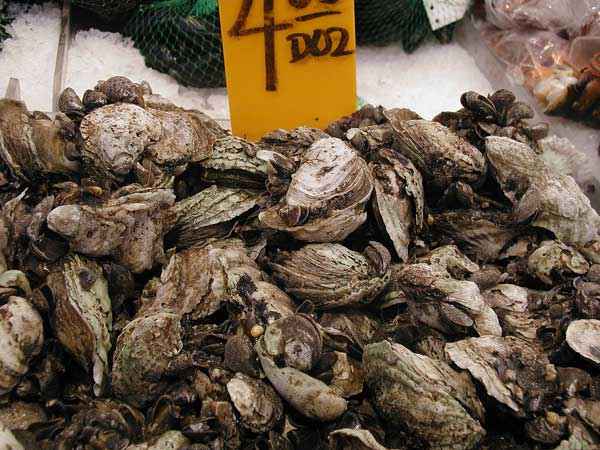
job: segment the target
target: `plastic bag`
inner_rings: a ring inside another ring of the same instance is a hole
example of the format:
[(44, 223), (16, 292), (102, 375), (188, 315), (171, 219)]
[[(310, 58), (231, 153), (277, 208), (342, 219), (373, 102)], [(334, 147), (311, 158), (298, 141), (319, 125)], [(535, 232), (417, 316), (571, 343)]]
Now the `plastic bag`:
[(570, 38), (589, 33), (589, 28), (598, 26), (596, 19), (600, 9), (600, 2), (596, 0), (485, 0), (485, 7), (488, 22), (500, 29), (533, 29), (553, 31)]

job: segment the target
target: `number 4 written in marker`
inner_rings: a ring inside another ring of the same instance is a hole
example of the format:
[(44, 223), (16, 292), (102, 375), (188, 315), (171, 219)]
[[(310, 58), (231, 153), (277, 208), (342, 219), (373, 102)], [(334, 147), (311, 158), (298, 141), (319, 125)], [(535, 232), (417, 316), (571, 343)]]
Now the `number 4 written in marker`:
[[(263, 0), (263, 7), (264, 23), (262, 27), (245, 28), (249, 16), (253, 5), (253, 0), (242, 0), (242, 4), (236, 20), (233, 26), (229, 31), (230, 36), (235, 37), (240, 37), (255, 34), (264, 33), (265, 45), (266, 91), (277, 91), (277, 76), (275, 56), (275, 32), (292, 28), (294, 24), (287, 22), (275, 23), (274, 10), (274, 2), (277, 0)], [(290, 5), (298, 9), (302, 9), (306, 7), (310, 4), (311, 0), (288, 0)], [(337, 14), (337, 12), (326, 12), (311, 14), (297, 18), (298, 21), (304, 21), (330, 14)], [(339, 0), (320, 0), (321, 3), (330, 4), (335, 4)]]

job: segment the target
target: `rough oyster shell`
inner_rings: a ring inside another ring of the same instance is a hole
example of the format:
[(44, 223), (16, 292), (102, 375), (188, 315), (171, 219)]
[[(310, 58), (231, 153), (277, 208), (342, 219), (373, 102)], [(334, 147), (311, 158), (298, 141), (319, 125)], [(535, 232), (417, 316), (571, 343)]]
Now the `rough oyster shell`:
[(102, 394), (108, 372), (108, 354), (111, 348), (112, 315), (111, 302), (108, 291), (108, 284), (103, 275), (102, 269), (97, 263), (74, 255), (68, 259), (59, 270), (49, 275), (47, 281), (52, 292), (55, 303), (53, 324), (57, 337), (62, 344), (87, 371), (93, 375), (94, 387), (94, 393), (98, 396)]
[(544, 321), (534, 317), (529, 313), (529, 302), (530, 292), (526, 289), (517, 285), (507, 284), (499, 284), (483, 293), (486, 303), (493, 308), (499, 318), (505, 335), (512, 335), (530, 342), (535, 342), (537, 339), (537, 330), (544, 325)]
[(159, 141), (162, 130), (161, 121), (149, 112), (138, 106), (131, 104), (121, 103), (106, 106), (96, 109), (83, 119), (80, 126), (80, 131), (83, 141), (81, 149), (83, 160), (87, 170), (101, 177), (123, 177), (130, 172), (148, 146)]
[(9, 428), (2, 423), (0, 423), (0, 445), (2, 445), (2, 448), (9, 450), (25, 450), (23, 446), (16, 438)]
[(396, 143), (395, 148), (412, 161), (421, 172), (428, 186), (443, 190), (447, 188), (452, 182), (461, 181), (474, 184), (481, 180), (486, 172), (486, 162), (484, 157), (477, 148), (439, 123), (422, 120), (409, 120), (392, 123), (396, 134)]
[(381, 444), (379, 444), (370, 431), (362, 429), (342, 428), (334, 431), (329, 434), (330, 450), (389, 450)]
[[(297, 251), (279, 253), (270, 264), (274, 279), (281, 284), (288, 293), (299, 300), (309, 300), (323, 310), (348, 305), (364, 305), (370, 303), (385, 287), (389, 281), (391, 272), (389, 252), (381, 244), (373, 243), (365, 251), (364, 255), (353, 251), (339, 244), (310, 244)], [(372, 249), (376, 260), (370, 257), (369, 249)]]
[(202, 166), (204, 170), (203, 176), (207, 181), (234, 188), (264, 189), (264, 184), (267, 177), (267, 164), (262, 160), (257, 157), (257, 149), (255, 145), (240, 138), (228, 135), (218, 137), (213, 146), (212, 154), (206, 159), (202, 161)]
[(573, 350), (586, 359), (600, 365), (600, 320), (590, 319), (584, 320), (577, 320), (570, 323), (566, 332), (566, 341)]
[(24, 103), (6, 99), (0, 99), (0, 158), (6, 165), (14, 176), (22, 180), (31, 181), (49, 174), (58, 174), (71, 175), (79, 171), (79, 164), (74, 158), (77, 152), (74, 140), (66, 139), (63, 126), (70, 120), (65, 116), (61, 114), (53, 121), (46, 117), (36, 117), (29, 113)]
[(185, 437), (185, 435), (179, 431), (175, 430), (171, 430), (164, 433), (158, 437), (147, 442), (141, 444), (129, 445), (125, 450), (180, 450), (188, 447), (190, 443), (189, 439)]
[(330, 242), (341, 241), (358, 228), (368, 218), (363, 205), (369, 200), (373, 188), (367, 164), (356, 152), (342, 141), (334, 137), (315, 142), (304, 154), (300, 166), (293, 175), (284, 199), (277, 205), (262, 212), (259, 217), (262, 224), (268, 227), (288, 232), (297, 239), (310, 242)]
[(40, 353), (43, 344), (44, 334), (42, 319), (37, 311), (24, 298), (11, 296), (6, 304), (0, 306), (0, 347), (2, 351), (0, 355), (0, 395), (7, 393), (18, 383), (20, 379), (29, 369), (29, 364), (32, 358)]
[(183, 315), (188, 314), (195, 318), (204, 318), (217, 311), (224, 300), (238, 298), (238, 282), (243, 278), (248, 279), (254, 288), (248, 296), (255, 301), (265, 301), (266, 305), (272, 304), (274, 309), (285, 309), (291, 302), (285, 293), (269, 283), (254, 261), (248, 255), (244, 245), (235, 240), (215, 241), (203, 247), (193, 247), (175, 254), (163, 270), (157, 292), (156, 298), (149, 308), (157, 312), (168, 311)]
[(277, 320), (268, 326), (262, 339), (264, 351), (271, 359), (284, 362), (286, 366), (304, 372), (310, 372), (321, 357), (323, 349), (323, 341), (320, 329), (316, 323), (309, 316), (301, 315), (295, 315)]
[(117, 192), (113, 198), (98, 208), (82, 205), (68, 205), (55, 208), (48, 216), (47, 220), (49, 228), (67, 239), (72, 249), (76, 252), (95, 257), (112, 255), (121, 264), (127, 267), (134, 273), (139, 273), (152, 268), (156, 261), (160, 261), (164, 258), (163, 238), (172, 223), (168, 208), (174, 204), (175, 195), (168, 189), (138, 190), (134, 187), (133, 193)]
[(235, 223), (235, 219), (254, 208), (259, 198), (257, 194), (250, 191), (216, 186), (211, 186), (193, 196), (176, 203), (173, 209), (175, 216), (175, 223), (170, 234), (178, 247), (188, 247), (212, 237), (224, 237), (230, 233)]
[(383, 149), (378, 152), (376, 161), (369, 164), (374, 187), (373, 208), (381, 230), (387, 234), (392, 242), (397, 254), (401, 261), (406, 261), (408, 257), (408, 247), (414, 233), (420, 231), (423, 225), (425, 203), (422, 178), (420, 173), (409, 160), (389, 149)]
[(507, 197), (516, 208), (517, 219), (522, 222), (532, 218), (532, 225), (552, 231), (558, 239), (568, 244), (578, 244), (583, 245), (596, 238), (600, 224), (600, 217), (590, 205), (590, 201), (571, 177), (556, 173), (547, 167), (541, 158), (527, 145), (503, 137), (487, 137), (486, 142), (486, 154), (494, 175)]
[(564, 275), (582, 275), (587, 273), (590, 267), (589, 264), (581, 254), (575, 250), (558, 241), (545, 241), (528, 257), (528, 267), (531, 274), (535, 276), (546, 284), (551, 285), (555, 284), (553, 278), (557, 276), (561, 277)]
[(535, 411), (542, 406), (542, 401), (538, 401), (537, 397), (552, 394), (552, 383), (546, 375), (550, 372), (557, 372), (554, 366), (550, 364), (545, 354), (527, 342), (514, 337), (504, 337), (487, 336), (478, 338), (472, 338), (446, 344), (446, 353), (455, 365), (466, 370), (484, 385), (489, 395), (508, 407), (518, 416), (525, 416), (528, 412)]
[(414, 317), (421, 322), (444, 333), (451, 333), (473, 327), (479, 335), (491, 335), (502, 336), (502, 331), (497, 317), (494, 312), (485, 302), (476, 284), (470, 281), (454, 280), (444, 268), (421, 263), (406, 266), (397, 273), (395, 281), (399, 285), (409, 298)]
[(85, 108), (82, 101), (77, 94), (72, 88), (68, 87), (69, 88), (64, 89), (59, 97), (58, 102), (58, 109), (63, 113), (69, 117), (74, 120), (81, 120), (85, 114)]
[(160, 395), (167, 388), (168, 383), (163, 376), (170, 362), (183, 349), (182, 332), (179, 315), (166, 312), (160, 312), (156, 314), (138, 317), (128, 323), (118, 337), (113, 358), (112, 383), (113, 391), (116, 396), (133, 405), (138, 406), (146, 404)]
[(215, 138), (209, 130), (201, 125), (185, 112), (177, 111), (163, 111), (150, 109), (149, 112), (160, 121), (161, 129), (161, 134), (157, 142), (150, 143), (147, 148), (148, 157), (157, 165), (168, 168), (183, 167), (188, 163), (196, 163), (208, 158), (211, 154)]
[(283, 416), (283, 404), (273, 388), (261, 381), (240, 373), (237, 373), (227, 384), (227, 390), (234, 405), (241, 417), (242, 424), (251, 431), (255, 433), (259, 433), (268, 431), (274, 427)]
[(446, 363), (413, 353), (401, 345), (384, 341), (366, 346), (363, 358), (366, 381), (373, 395), (374, 404), (380, 414), (393, 425), (407, 428), (434, 449), (469, 449), (475, 447), (486, 433), (479, 421), (483, 416), (483, 408), (476, 395), (475, 387), (468, 377), (460, 374), (449, 367)]
[(460, 252), (458, 248), (454, 245), (446, 245), (433, 250), (426, 255), (418, 259), (418, 262), (428, 264), (439, 268), (448, 272), (454, 279), (462, 279), (479, 271), (480, 267)]
[(336, 419), (346, 411), (347, 402), (331, 388), (321, 381), (293, 368), (285, 367), (279, 368), (264, 349), (263, 337), (257, 343), (256, 348), (263, 371), (277, 392), (300, 413), (310, 418), (322, 421), (328, 421)]
[(115, 76), (103, 81), (99, 81), (93, 90), (105, 94), (109, 103), (129, 103), (144, 106), (143, 97), (143, 90), (142, 86), (123, 76)]

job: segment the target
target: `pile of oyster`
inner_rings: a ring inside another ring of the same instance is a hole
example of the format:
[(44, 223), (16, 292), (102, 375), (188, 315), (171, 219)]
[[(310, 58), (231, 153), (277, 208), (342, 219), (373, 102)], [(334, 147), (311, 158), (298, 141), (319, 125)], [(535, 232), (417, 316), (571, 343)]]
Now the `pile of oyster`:
[(312, 449), (592, 449), (600, 443), (600, 218), (574, 179), (551, 168), (542, 157), (547, 125), (530, 123), (531, 109), (505, 90), (486, 97), (472, 92), (463, 95), (464, 109), (429, 121), (408, 110), (367, 106), (321, 130), (305, 128), (273, 131), (256, 144), (231, 135), (203, 113), (177, 107), (142, 83), (114, 76), (79, 96), (71, 88), (62, 92), (59, 114), (31, 113), (19, 99), (0, 99), (0, 443), (2, 449), (269, 449), (273, 450)]

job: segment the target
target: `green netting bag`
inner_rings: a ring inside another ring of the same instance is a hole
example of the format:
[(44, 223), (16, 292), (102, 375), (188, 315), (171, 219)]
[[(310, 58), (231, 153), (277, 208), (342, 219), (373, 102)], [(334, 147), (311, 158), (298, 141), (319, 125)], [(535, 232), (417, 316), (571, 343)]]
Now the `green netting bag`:
[(72, 0), (72, 4), (88, 11), (92, 12), (104, 20), (109, 21), (117, 20), (121, 19), (123, 15), (131, 12), (143, 1), (139, 0)]
[(447, 42), (451, 40), (455, 25), (453, 24), (433, 32), (422, 0), (355, 0), (357, 41), (359, 45), (386, 45), (396, 42), (401, 42), (406, 52), (412, 52), (420, 45), (433, 33), (442, 42)]
[(2, 44), (2, 42), (10, 36), (7, 30), (7, 26), (9, 25), (11, 21), (7, 13), (7, 7), (8, 5), (6, 1), (0, 0), (0, 49)]
[(171, 75), (182, 85), (197, 87), (225, 87), (225, 78), (224, 65), (217, 0), (163, 0), (141, 5), (125, 27), (125, 34), (132, 37), (136, 46), (144, 56), (148, 66)]

